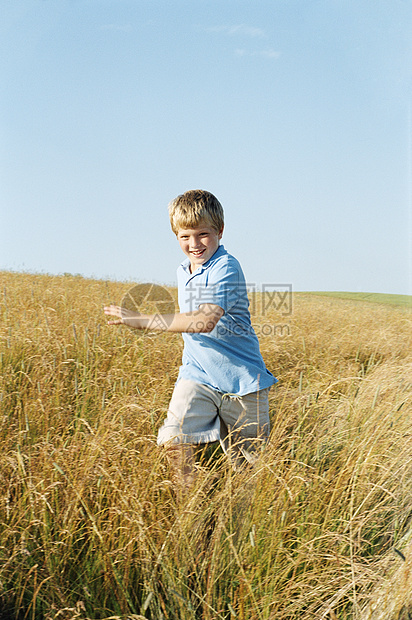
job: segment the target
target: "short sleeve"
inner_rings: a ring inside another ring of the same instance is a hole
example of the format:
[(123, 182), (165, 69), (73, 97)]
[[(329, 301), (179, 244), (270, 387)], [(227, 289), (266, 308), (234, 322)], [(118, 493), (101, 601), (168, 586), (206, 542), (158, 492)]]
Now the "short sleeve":
[(206, 280), (203, 284), (199, 284), (196, 297), (196, 305), (197, 309), (201, 304), (213, 304), (219, 306), (227, 313), (239, 302), (240, 291), (244, 289), (243, 275), (236, 266), (226, 262), (217, 266), (210, 271)]

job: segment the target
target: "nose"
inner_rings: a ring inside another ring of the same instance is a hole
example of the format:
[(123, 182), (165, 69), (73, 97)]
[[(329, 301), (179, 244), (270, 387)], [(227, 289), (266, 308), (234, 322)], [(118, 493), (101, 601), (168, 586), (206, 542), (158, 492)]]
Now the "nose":
[(200, 248), (201, 244), (200, 238), (196, 237), (192, 237), (190, 241), (191, 250), (192, 249)]

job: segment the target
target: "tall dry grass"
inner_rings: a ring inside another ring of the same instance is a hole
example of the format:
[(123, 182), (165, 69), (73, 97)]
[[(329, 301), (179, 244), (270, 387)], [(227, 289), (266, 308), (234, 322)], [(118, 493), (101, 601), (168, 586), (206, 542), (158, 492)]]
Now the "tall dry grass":
[(0, 618), (97, 619), (107, 618), (284, 620), (297, 618), (336, 619), (397, 618), (408, 609), (412, 581), (409, 577), (412, 503), (411, 453), (412, 351), (411, 314), (403, 308), (295, 294), (292, 316), (284, 317), (277, 312), (253, 315), (255, 325), (288, 323), (290, 336), (261, 336), (262, 354), (280, 383), (271, 392), (272, 433), (270, 443), (253, 471), (233, 473), (217, 448), (199, 454), (199, 474), (196, 486), (183, 504), (176, 500), (162, 452), (156, 446), (156, 433), (168, 403), (181, 358), (181, 337), (173, 334), (139, 335), (125, 328), (107, 328), (102, 312), (103, 305), (120, 300), (131, 284), (88, 280), (79, 277), (0, 273), (0, 383), (1, 464), (0, 479)]

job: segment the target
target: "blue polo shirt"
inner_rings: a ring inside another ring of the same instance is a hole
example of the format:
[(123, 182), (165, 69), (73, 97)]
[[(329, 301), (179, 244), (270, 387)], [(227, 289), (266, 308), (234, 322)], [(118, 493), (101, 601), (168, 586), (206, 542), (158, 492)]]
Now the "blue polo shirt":
[(271, 386), (276, 380), (266, 368), (260, 352), (259, 342), (251, 324), (246, 284), (242, 269), (238, 261), (225, 250), (224, 246), (220, 245), (212, 257), (192, 274), (190, 270), (190, 260), (186, 259), (179, 267), (177, 272), (178, 284), (178, 296), (180, 312), (196, 311), (201, 304), (216, 304), (224, 310), (224, 314), (211, 333), (183, 333), (184, 349), (178, 380), (183, 378), (207, 385), (223, 393), (236, 394), (240, 396)]

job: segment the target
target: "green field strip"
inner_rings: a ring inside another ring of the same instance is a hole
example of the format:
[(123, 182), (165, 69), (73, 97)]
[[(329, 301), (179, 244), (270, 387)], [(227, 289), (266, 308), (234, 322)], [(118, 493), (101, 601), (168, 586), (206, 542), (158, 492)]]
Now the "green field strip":
[(303, 292), (298, 294), (312, 295), (317, 296), (328, 297), (353, 301), (367, 302), (392, 305), (407, 308), (412, 308), (412, 295), (385, 294), (381, 293), (368, 293), (346, 292), (323, 292), (319, 291), (313, 292)]

